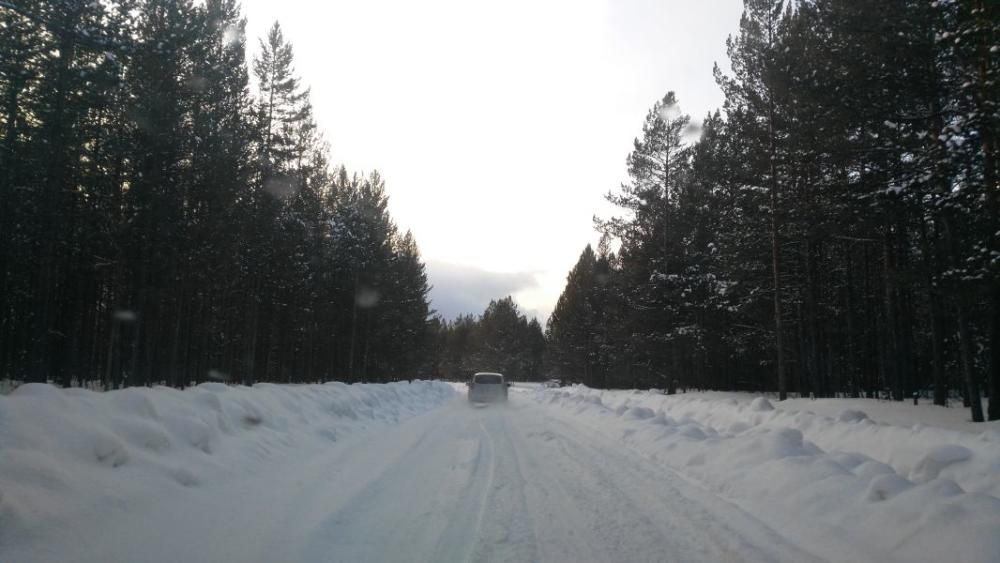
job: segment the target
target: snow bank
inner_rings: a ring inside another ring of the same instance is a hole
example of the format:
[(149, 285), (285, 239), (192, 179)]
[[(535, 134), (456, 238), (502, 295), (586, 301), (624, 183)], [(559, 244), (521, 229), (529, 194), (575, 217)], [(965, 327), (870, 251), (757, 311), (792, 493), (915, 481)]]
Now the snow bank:
[(598, 391), (579, 386), (565, 389), (534, 391), (535, 400), (563, 408), (567, 415), (722, 494), (763, 519), (787, 536), (801, 538), (820, 555), (836, 561), (995, 561), (1000, 547), (1000, 441), (994, 429), (977, 434), (918, 425), (903, 427), (875, 423), (863, 411), (847, 408), (834, 417), (777, 408), (764, 397), (711, 398), (626, 391)]
[(0, 399), (0, 545), (17, 540), (25, 541), (49, 528), (72, 533), (74, 519), (99, 517), (106, 508), (124, 509), (150, 502), (176, 488), (197, 487), (216, 480), (222, 482), (260, 470), (260, 461), (314, 448), (326, 448), (349, 434), (372, 426), (393, 424), (442, 404), (454, 395), (453, 388), (443, 383), (418, 381), (386, 384), (348, 385), (341, 383), (296, 386), (261, 384), (250, 387), (232, 387), (209, 382), (183, 391), (164, 387), (127, 389), (105, 393), (35, 384), (24, 385)]

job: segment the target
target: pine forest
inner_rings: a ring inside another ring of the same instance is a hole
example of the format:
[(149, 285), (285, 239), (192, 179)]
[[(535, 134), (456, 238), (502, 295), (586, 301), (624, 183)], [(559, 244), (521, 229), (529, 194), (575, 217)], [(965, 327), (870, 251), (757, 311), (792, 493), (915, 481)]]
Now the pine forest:
[[(688, 115), (676, 92), (666, 92), (635, 120), (642, 134), (622, 150), (624, 184), (607, 188), (616, 214), (594, 216), (597, 244), (585, 244), (547, 323), (527, 318), (510, 296), (497, 296), (481, 314), (445, 319), (433, 311), (428, 275), (414, 236), (398, 227), (388, 211), (387, 180), (377, 172), (352, 173), (336, 161), (313, 114), (307, 78), (296, 73), (293, 42), (276, 22), (265, 37), (248, 39), (238, 0), (0, 0), (0, 380), (76, 385), (97, 381), (104, 388), (159, 384), (181, 387), (208, 380), (236, 383), (341, 381), (380, 382), (420, 377), (462, 380), (475, 370), (501, 370), (519, 380), (558, 378), (598, 388), (762, 390), (786, 396), (928, 398), (939, 404), (961, 400), (975, 421), (1000, 419), (1000, 401), (981, 401), (1000, 392), (1000, 8), (993, 0), (744, 0), (743, 16), (713, 74), (725, 103), (707, 116)], [(447, 153), (436, 167), (447, 174)]]

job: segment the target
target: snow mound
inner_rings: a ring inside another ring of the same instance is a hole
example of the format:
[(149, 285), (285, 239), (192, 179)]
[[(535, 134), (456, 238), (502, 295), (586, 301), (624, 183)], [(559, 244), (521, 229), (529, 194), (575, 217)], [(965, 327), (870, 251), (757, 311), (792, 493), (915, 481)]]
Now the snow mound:
[(25, 538), (42, 529), (72, 529), (73, 521), (99, 513), (109, 503), (117, 506), (169, 494), (178, 488), (194, 488), (210, 482), (224, 483), (240, 472), (252, 471), (258, 461), (291, 452), (293, 448), (325, 448), (342, 437), (378, 424), (389, 425), (441, 405), (455, 395), (452, 387), (444, 383), (417, 381), (410, 383), (348, 385), (341, 383), (293, 386), (263, 384), (250, 387), (234, 387), (212, 382), (182, 391), (164, 387), (127, 389), (103, 393), (29, 383), (0, 398), (0, 545)]
[(866, 500), (873, 502), (883, 501), (888, 499), (903, 491), (913, 487), (913, 483), (893, 473), (886, 473), (873, 478), (865, 493)]
[[(765, 397), (723, 398), (598, 390), (576, 387), (557, 395), (542, 389), (533, 395), (537, 401), (558, 407), (577, 424), (586, 426), (727, 497), (788, 536), (798, 537), (818, 555), (830, 560), (993, 562), (1000, 546), (1000, 444), (990, 431), (977, 433), (957, 431), (926, 424), (900, 426), (873, 422), (866, 411), (840, 407), (829, 416), (774, 406)], [(591, 409), (577, 409), (585, 397)]]
[(642, 420), (652, 418), (656, 416), (653, 410), (648, 408), (642, 407), (633, 407), (628, 409), (625, 413), (625, 417), (637, 420)]
[(858, 465), (853, 471), (856, 476), (865, 481), (871, 481), (883, 475), (890, 474), (895, 475), (895, 471), (889, 465), (872, 460), (867, 460)]
[(870, 419), (863, 411), (851, 409), (845, 409), (838, 414), (837, 421), (846, 423), (859, 422)]
[(974, 454), (967, 448), (957, 445), (945, 445), (932, 448), (916, 465), (911, 473), (910, 478), (917, 482), (924, 482), (936, 479), (943, 469), (950, 465), (967, 460)]

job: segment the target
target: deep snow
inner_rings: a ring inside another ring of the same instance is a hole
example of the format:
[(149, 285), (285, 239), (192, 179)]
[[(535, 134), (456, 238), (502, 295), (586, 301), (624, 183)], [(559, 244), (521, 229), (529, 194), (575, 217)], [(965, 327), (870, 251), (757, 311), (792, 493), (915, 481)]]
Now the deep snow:
[[(434, 381), (380, 385), (346, 385), (341, 383), (301, 386), (258, 384), (251, 388), (208, 383), (183, 391), (170, 388), (131, 388), (105, 393), (35, 384), (23, 385), (0, 399), (0, 561), (143, 561), (151, 557), (139, 551), (112, 558), (85, 555), (116, 545), (133, 546), (137, 533), (125, 534), (121, 529), (136, 526), (172, 539), (173, 550), (160, 556), (167, 560), (190, 539), (173, 535), (193, 513), (160, 520), (147, 518), (150, 512), (176, 498), (186, 502), (206, 500), (222, 504), (220, 519), (194, 520), (205, 527), (200, 533), (212, 534), (230, 511), (270, 509), (274, 507), (246, 505), (239, 498), (214, 496), (224, 487), (239, 481), (266, 488), (276, 472), (308, 460), (354, 435), (394, 426), (400, 421), (440, 405), (454, 396), (452, 387)], [(193, 553), (194, 560), (214, 560)]]
[(884, 416), (906, 417), (847, 401), (839, 411), (813, 401), (821, 415), (737, 393), (668, 396), (638, 391), (514, 388), (508, 405), (473, 406), (464, 399), (464, 386), (432, 382), (394, 384), (230, 387), (213, 383), (182, 391), (165, 388), (96, 392), (27, 385), (0, 399), (0, 561), (164, 561), (820, 561), (995, 561), (1000, 549), (1000, 451), (994, 425), (983, 432), (877, 422)]
[[(735, 394), (694, 394), (667, 396), (655, 392), (594, 390), (578, 386), (565, 389), (534, 391), (535, 400), (570, 413), (576, 423), (620, 441), (652, 462), (673, 468), (686, 477), (735, 502), (785, 534), (799, 538), (816, 553), (833, 561), (996, 561), (1000, 550), (1000, 438), (995, 424), (981, 425), (981, 433), (932, 427), (918, 422), (906, 427), (873, 421), (860, 407), (869, 408), (885, 418), (901, 419), (898, 404), (845, 402), (837, 415), (827, 416), (799, 409), (809, 404), (800, 400), (777, 408), (766, 398)], [(932, 420), (942, 414), (935, 407), (911, 410), (912, 420)], [(829, 410), (836, 400), (817, 403), (818, 410)]]

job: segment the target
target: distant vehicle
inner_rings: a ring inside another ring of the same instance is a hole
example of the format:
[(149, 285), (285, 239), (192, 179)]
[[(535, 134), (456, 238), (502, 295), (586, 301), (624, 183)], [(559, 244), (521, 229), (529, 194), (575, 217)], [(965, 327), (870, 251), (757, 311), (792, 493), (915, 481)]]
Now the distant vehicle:
[(543, 387), (548, 388), (557, 388), (562, 386), (562, 381), (558, 379), (550, 379), (543, 382)]
[(511, 385), (502, 374), (489, 372), (481, 372), (473, 375), (469, 384), (468, 399), (471, 402), (482, 402), (501, 401), (506, 402), (508, 398), (508, 387)]

